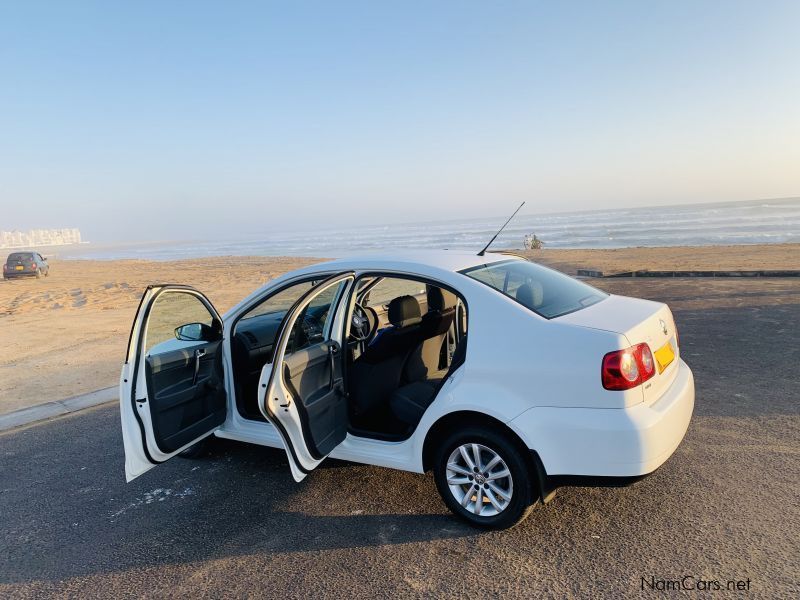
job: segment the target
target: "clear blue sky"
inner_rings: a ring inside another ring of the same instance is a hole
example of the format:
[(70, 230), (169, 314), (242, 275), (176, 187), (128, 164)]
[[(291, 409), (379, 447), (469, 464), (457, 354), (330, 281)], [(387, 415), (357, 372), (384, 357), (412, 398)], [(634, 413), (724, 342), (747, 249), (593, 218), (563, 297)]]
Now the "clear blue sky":
[(800, 192), (800, 2), (382, 2), (47, 2), (2, 0), (0, 14), (0, 229), (77, 225), (91, 240), (223, 237), (324, 223), (374, 223), (507, 214), (524, 198), (527, 212), (792, 196)]

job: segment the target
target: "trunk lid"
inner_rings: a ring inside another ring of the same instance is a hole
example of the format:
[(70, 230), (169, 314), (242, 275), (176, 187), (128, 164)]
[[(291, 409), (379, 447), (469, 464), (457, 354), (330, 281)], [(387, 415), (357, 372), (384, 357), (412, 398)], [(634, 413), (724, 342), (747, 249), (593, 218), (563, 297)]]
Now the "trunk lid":
[[(656, 401), (669, 387), (677, 375), (679, 353), (677, 341), (677, 332), (672, 314), (668, 306), (662, 303), (616, 295), (611, 295), (604, 300), (579, 311), (556, 318), (559, 322), (621, 334), (625, 336), (631, 346), (641, 343), (647, 343), (655, 359), (656, 365), (655, 374), (641, 386), (644, 401), (650, 404)], [(598, 375), (600, 371), (602, 357), (598, 357)]]

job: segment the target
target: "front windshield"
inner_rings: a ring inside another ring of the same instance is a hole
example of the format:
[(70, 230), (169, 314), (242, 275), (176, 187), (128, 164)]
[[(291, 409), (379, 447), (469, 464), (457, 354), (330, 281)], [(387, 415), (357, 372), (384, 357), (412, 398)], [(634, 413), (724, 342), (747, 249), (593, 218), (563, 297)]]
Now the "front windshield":
[(509, 260), (470, 268), (460, 272), (491, 287), (520, 303), (541, 316), (550, 319), (585, 308), (606, 298), (607, 294), (591, 286), (559, 272), (528, 261), (520, 260)]

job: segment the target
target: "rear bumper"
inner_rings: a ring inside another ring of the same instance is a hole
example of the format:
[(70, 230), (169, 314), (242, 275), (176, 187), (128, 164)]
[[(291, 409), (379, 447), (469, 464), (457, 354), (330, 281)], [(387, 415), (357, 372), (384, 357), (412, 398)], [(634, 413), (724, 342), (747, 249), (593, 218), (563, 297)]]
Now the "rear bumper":
[(530, 409), (508, 423), (538, 455), (547, 476), (626, 477), (638, 477), (653, 472), (672, 455), (685, 435), (693, 412), (695, 392), (693, 374), (688, 366), (680, 359), (678, 374), (670, 387), (653, 405), (641, 404), (622, 409), (604, 409), (539, 407)]
[(35, 276), (37, 272), (28, 270), (24, 271), (18, 271), (4, 271), (3, 276), (7, 279), (17, 277), (28, 277)]

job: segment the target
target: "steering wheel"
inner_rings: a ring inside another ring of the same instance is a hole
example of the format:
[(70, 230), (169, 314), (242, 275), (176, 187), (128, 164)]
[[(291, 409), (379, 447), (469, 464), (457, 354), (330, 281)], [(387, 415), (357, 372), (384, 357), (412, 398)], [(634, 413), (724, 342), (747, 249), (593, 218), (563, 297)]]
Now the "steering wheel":
[(351, 319), (350, 338), (354, 341), (361, 342), (365, 342), (371, 337), (378, 323), (377, 314), (373, 315), (371, 319), (369, 313), (372, 309), (355, 304)]

